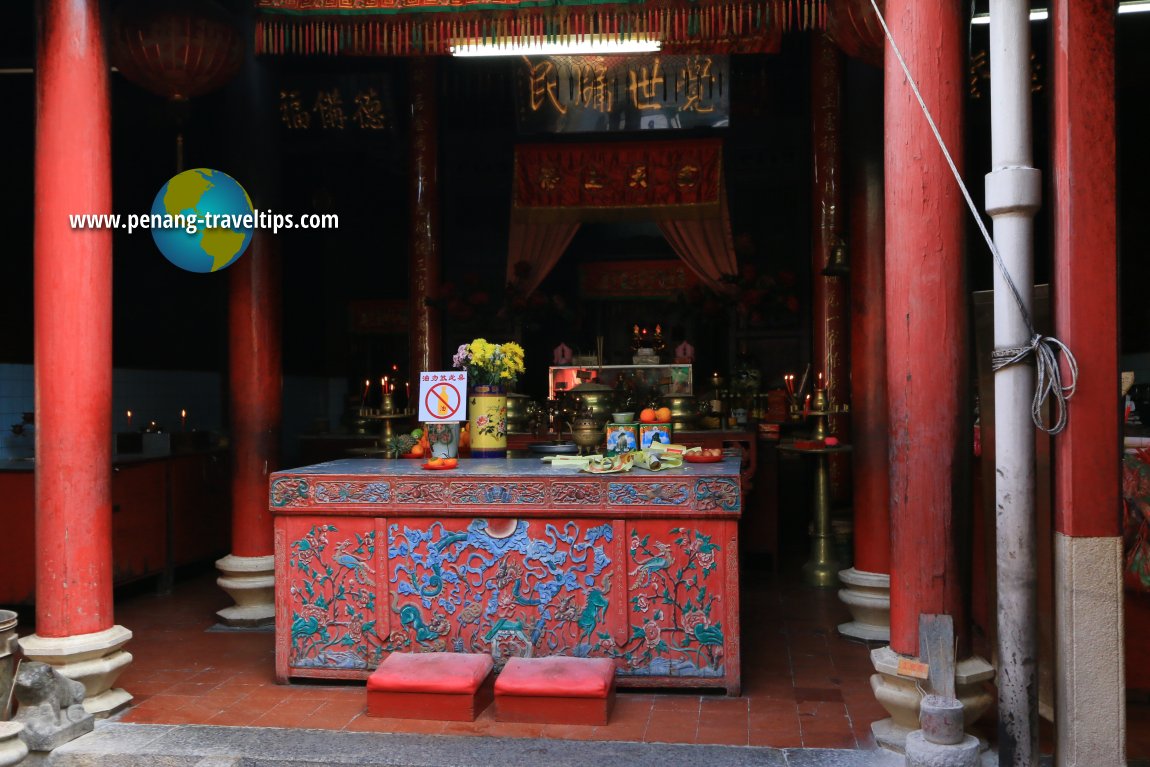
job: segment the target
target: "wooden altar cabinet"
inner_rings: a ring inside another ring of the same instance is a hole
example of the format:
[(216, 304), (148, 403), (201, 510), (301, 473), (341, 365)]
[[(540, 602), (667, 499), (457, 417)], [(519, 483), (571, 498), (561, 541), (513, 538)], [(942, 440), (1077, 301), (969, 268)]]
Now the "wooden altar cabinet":
[(613, 658), (622, 686), (714, 686), (736, 696), (740, 693), (738, 527), (743, 501), (738, 458), (711, 464), (689, 464), (677, 470), (593, 475), (528, 459), (464, 459), (454, 471), (424, 471), (416, 461), (347, 459), (274, 473), (270, 483), (270, 507), (275, 519), (276, 677), (282, 683), (293, 677), (362, 679), (392, 651), (491, 652), (499, 668), (512, 655), (569, 655)]

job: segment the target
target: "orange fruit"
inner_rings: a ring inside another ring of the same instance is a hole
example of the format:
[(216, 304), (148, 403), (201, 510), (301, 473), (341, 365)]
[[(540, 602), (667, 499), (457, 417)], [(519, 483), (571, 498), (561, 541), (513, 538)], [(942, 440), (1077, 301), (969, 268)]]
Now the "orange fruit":
[(656, 412), (656, 422), (665, 423), (669, 423), (671, 420), (671, 410), (667, 407), (661, 407)]
[(424, 454), (424, 448), (422, 444), (418, 443), (411, 448), (410, 454), (416, 457), (422, 457)]
[(458, 463), (457, 458), (442, 458), (442, 464), (444, 468), (453, 468), (457, 467)]
[(442, 457), (432, 457), (427, 461), (427, 465), (432, 466), (438, 467), (443, 465), (446, 459)]
[(645, 423), (652, 423), (656, 422), (656, 411), (650, 408), (646, 408), (641, 411), (639, 418), (640, 422)]

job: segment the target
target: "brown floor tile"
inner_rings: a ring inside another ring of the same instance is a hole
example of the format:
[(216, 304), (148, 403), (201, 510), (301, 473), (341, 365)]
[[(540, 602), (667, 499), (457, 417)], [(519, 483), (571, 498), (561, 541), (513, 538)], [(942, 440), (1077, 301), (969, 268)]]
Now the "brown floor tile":
[(244, 708), (238, 708), (233, 706), (206, 720), (205, 724), (224, 726), (251, 726), (263, 713)]
[(652, 721), (644, 735), (644, 742), (681, 743), (696, 743), (697, 727), (677, 726), (663, 722)]
[(698, 712), (702, 704), (699, 696), (666, 695), (658, 697), (653, 701), (654, 711), (658, 713), (671, 712)]
[(802, 747), (807, 748), (857, 748), (857, 743), (853, 733), (811, 733), (809, 734), (804, 732), (802, 736)]
[[(545, 728), (552, 725), (532, 723), (496, 722), (491, 726), (490, 735), (497, 737), (526, 738), (541, 738)], [(449, 729), (445, 727), (444, 732), (449, 733)]]
[(344, 729), (350, 731), (377, 732), (401, 732), (425, 734), (438, 734), (444, 731), (444, 722), (429, 720), (406, 720), (387, 718), (369, 717), (364, 714), (360, 714), (346, 725)]
[(698, 731), (695, 742), (701, 744), (711, 744), (740, 746), (747, 745), (749, 741), (749, 731), (745, 726), (709, 727), (701, 724)]
[(283, 702), (267, 711), (253, 722), (251, 726), (262, 727), (300, 728), (309, 726), (310, 719), (314, 713), (322, 704), (314, 701), (303, 701), (292, 700)]
[(748, 745), (753, 746), (780, 748), (797, 748), (802, 746), (802, 739), (797, 730), (792, 732), (782, 731), (750, 730), (748, 737)]
[(597, 739), (596, 730), (601, 729), (596, 726), (555, 724), (549, 724), (544, 726), (541, 737), (549, 739), (584, 740), (593, 740)]
[(713, 698), (705, 697), (701, 699), (700, 708), (701, 714), (705, 716), (712, 713), (721, 715), (745, 713), (749, 710), (749, 702), (747, 698)]

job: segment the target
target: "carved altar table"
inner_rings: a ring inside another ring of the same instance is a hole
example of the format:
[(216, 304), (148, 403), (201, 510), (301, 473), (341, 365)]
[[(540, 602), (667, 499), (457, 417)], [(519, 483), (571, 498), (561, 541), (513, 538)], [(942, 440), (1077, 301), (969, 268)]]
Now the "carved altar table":
[(738, 552), (738, 523), (743, 501), (737, 457), (712, 464), (688, 464), (670, 471), (591, 474), (527, 459), (462, 459), (457, 470), (425, 471), (417, 461), (348, 459), (273, 473), (270, 485), (270, 507), (275, 519), (276, 677), (282, 683), (293, 677), (365, 679), (391, 651), (491, 652), (498, 668), (512, 656), (566, 655), (613, 658), (621, 686), (716, 686), (735, 696), (740, 692)]

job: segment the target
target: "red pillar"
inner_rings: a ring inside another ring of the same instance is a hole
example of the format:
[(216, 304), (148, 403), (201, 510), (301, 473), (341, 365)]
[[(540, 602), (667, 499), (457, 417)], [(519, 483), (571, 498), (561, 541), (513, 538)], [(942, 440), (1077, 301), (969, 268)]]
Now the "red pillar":
[[(812, 250), (813, 316), (813, 374), (815, 382), (822, 374), (829, 404), (838, 405), (849, 402), (849, 332), (847, 324), (847, 285), (845, 277), (825, 276), (823, 271), (830, 261), (832, 250), (843, 240), (842, 191), (842, 152), (841, 143), (843, 58), (837, 47), (821, 34), (814, 38), (812, 52), (813, 223)], [(831, 432), (842, 435), (847, 419), (832, 417), (827, 424)], [(831, 465), (833, 474), (837, 463), (840, 472), (847, 462), (836, 462)], [(834, 485), (841, 486), (842, 478), (838, 477)]]
[(273, 554), (273, 527), (269, 510), (268, 479), (270, 473), (278, 468), (282, 404), (282, 367), (278, 243), (269, 231), (256, 229), (247, 253), (229, 268), (229, 311), (230, 417), (233, 451), (232, 504), (232, 554), (239, 558), (265, 557)]
[[(958, 448), (969, 420), (964, 393), (968, 383), (967, 300), (963, 261), (963, 209), (960, 193), (890, 46), (885, 51), (885, 160), (887, 366), (890, 430), (891, 576), (891, 648), (896, 652), (917, 657), (919, 613), (951, 614), (960, 637), (964, 636), (966, 620), (955, 545), (956, 498), (961, 497), (963, 451)], [(887, 0), (887, 20), (956, 164), (962, 165), (963, 54), (965, 43), (962, 3), (957, 0)]]
[(412, 104), (411, 137), (410, 199), (411, 232), (409, 261), (411, 310), (412, 314), (409, 357), (412, 376), (422, 370), (435, 370), (445, 363), (441, 354), (441, 330), (439, 310), (427, 302), (437, 295), (440, 277), (438, 170), (438, 123), (436, 89), (436, 67), (434, 59), (411, 59), (411, 94)]
[(1053, 299), (1056, 336), (1072, 349), (1081, 371), (1065, 431), (1054, 439), (1056, 697), (1057, 763), (1061, 765), (1125, 764), (1125, 719), (1122, 569), (1123, 557), (1120, 523), (1120, 410), (1118, 372), (1115, 99), (1115, 3), (1104, 0), (1054, 0), (1051, 15), (1053, 30), (1053, 220), (1055, 224)]
[(113, 626), (111, 540), (112, 234), (110, 230), (72, 230), (69, 225), (69, 214), (111, 214), (111, 175), (108, 73), (96, 0), (48, 0), (42, 4), (36, 74), (35, 214), (34, 226), (34, 332), (36, 415), (36, 625), (38, 636), (57, 638), (105, 631)]
[(85, 687), (84, 710), (96, 715), (108, 715), (130, 702), (131, 694), (112, 686), (133, 657), (122, 649), (133, 633), (114, 623), (112, 595), (111, 413), (112, 409), (112, 231), (70, 229), (69, 214), (111, 214), (111, 177), (108, 73), (97, 0), (45, 0), (40, 5), (36, 73), (35, 217), (34, 224), (34, 321), (36, 453), (36, 633), (18, 640), (26, 659), (52, 664)]
[(1055, 441), (1056, 531), (1078, 537), (1117, 535), (1120, 510), (1119, 458), (1118, 337), (1117, 292), (1114, 61), (1114, 3), (1095, 0), (1056, 3), (1054, 73), (1054, 161), (1053, 168), (1055, 220), (1054, 307), (1057, 336), (1072, 349), (1083, 372), (1073, 398), (1067, 428)]
[[(886, 372), (886, 341), (883, 180), (881, 134), (863, 130), (864, 138), (873, 138), (872, 142), (856, 141), (857, 157), (852, 157), (849, 187), (850, 201), (851, 266), (850, 325), (851, 405), (853, 460), (854, 568), (865, 573), (890, 574), (890, 501), (888, 391)], [(860, 122), (867, 118), (859, 114)]]

